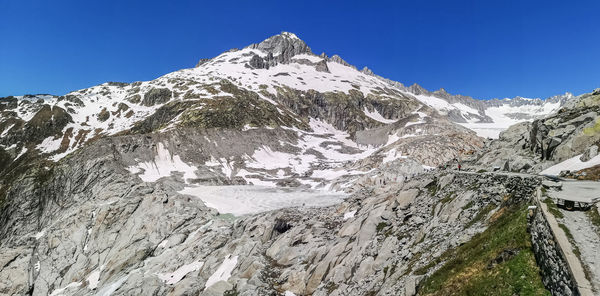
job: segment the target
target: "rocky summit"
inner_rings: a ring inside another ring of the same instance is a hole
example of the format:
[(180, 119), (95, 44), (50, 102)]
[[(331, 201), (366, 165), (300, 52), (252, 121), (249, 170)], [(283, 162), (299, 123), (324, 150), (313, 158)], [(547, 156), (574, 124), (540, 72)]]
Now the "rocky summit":
[(543, 100), (520, 98), (483, 101), (441, 90), (430, 92), (416, 84), (408, 87), (377, 75), (366, 67), (361, 71), (337, 55), (314, 54), (308, 45), (293, 33), (284, 32), (266, 40), (200, 60), (195, 67), (172, 72), (151, 81), (128, 83), (111, 82), (61, 95), (27, 95), (0, 98), (0, 295), (459, 295), (548, 295), (557, 291), (579, 293), (569, 273), (561, 273), (559, 279), (545, 261), (562, 262), (560, 257), (541, 256), (534, 237), (551, 237), (543, 219), (528, 212), (544, 182), (541, 174), (591, 178), (598, 169), (600, 91), (574, 96), (568, 93)]

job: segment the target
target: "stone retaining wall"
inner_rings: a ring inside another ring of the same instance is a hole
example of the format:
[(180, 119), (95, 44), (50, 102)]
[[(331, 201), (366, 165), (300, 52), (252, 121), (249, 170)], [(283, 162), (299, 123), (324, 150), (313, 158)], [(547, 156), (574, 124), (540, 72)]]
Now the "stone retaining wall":
[(570, 269), (565, 256), (555, 237), (543, 211), (538, 202), (538, 207), (530, 211), (528, 229), (531, 235), (533, 251), (538, 265), (542, 274), (542, 279), (545, 286), (554, 295), (580, 295), (576, 283), (575, 279)]

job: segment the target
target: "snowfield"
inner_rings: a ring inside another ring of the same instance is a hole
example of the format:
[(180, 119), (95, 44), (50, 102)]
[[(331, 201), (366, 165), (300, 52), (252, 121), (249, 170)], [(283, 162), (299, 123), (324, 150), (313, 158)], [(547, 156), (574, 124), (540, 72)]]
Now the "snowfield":
[(600, 154), (591, 159), (586, 162), (582, 162), (580, 159), (581, 155), (578, 155), (548, 168), (539, 173), (542, 175), (559, 175), (561, 171), (567, 171), (565, 170), (573, 171), (577, 171), (595, 166), (600, 164)]
[(238, 216), (251, 214), (292, 207), (321, 207), (333, 205), (342, 201), (348, 195), (341, 193), (308, 189), (272, 187), (262, 186), (243, 185), (239, 186), (195, 186), (187, 187), (178, 193), (194, 196), (201, 199), (207, 206), (215, 209), (222, 214), (230, 214)]

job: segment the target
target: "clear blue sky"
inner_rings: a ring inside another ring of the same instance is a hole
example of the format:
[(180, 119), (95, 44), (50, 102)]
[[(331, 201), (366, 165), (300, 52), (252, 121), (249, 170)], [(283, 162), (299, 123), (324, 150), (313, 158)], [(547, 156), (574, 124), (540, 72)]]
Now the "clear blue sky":
[(0, 0), (0, 96), (40, 93), (62, 94), (108, 81), (132, 81), (149, 80), (178, 69), (193, 67), (199, 58), (213, 57), (230, 48), (243, 47), (283, 31), (295, 32), (317, 53), (338, 54), (347, 61), (359, 67), (367, 66), (380, 75), (409, 85), (415, 82), (432, 91), (441, 87), (452, 93), (458, 93), (485, 99), (496, 97), (546, 97), (568, 91), (578, 94), (591, 91), (600, 85), (600, 1), (441, 1), (134, 1), (91, 0), (65, 1)]

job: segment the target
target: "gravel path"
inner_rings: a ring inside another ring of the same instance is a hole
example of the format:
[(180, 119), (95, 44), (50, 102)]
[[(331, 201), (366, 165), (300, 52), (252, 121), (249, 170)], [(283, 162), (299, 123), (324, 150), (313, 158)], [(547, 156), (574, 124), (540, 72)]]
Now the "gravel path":
[(590, 272), (591, 277), (590, 282), (596, 291), (600, 291), (600, 236), (589, 219), (583, 211), (570, 211), (560, 210), (564, 214), (564, 218), (560, 220), (570, 231), (574, 238), (575, 242), (581, 253), (581, 260), (582, 262)]

